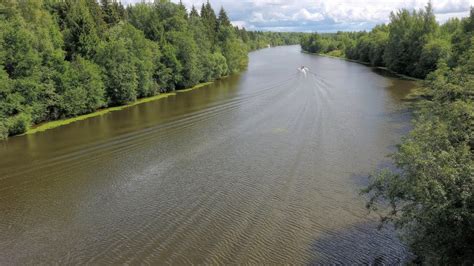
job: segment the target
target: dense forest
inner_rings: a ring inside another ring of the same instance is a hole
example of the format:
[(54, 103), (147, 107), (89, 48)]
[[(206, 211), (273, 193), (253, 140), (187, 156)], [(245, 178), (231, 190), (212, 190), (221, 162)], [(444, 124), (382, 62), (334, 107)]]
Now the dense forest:
[(420, 261), (437, 264), (472, 264), (474, 260), (474, 36), (474, 8), (467, 18), (449, 20), (440, 26), (429, 3), (425, 9), (417, 11), (402, 10), (392, 13), (388, 24), (377, 26), (369, 32), (341, 32), (329, 34), (317, 34), (255, 32), (233, 27), (223, 7), (216, 13), (209, 3), (187, 10), (183, 4), (175, 4), (167, 0), (125, 6), (114, 0), (1, 0), (0, 5), (0, 139), (25, 132), (30, 126), (40, 123), (89, 113), (102, 108), (127, 104), (141, 98), (190, 87), (200, 83), (215, 80), (243, 70), (248, 64), (248, 52), (270, 45), (301, 44), (303, 50), (356, 60), (374, 66), (383, 67), (401, 74), (423, 79), (423, 93), (416, 102), (413, 129), (402, 141), (393, 157), (397, 170), (385, 169), (374, 174), (366, 191), (369, 198), (368, 207), (380, 214), (382, 222), (395, 224)]
[(436, 69), (439, 62), (444, 60), (450, 68), (459, 65), (459, 61), (468, 50), (470, 42), (471, 27), (469, 18), (462, 19), (454, 18), (441, 25), (437, 24), (430, 2), (424, 10), (414, 11), (404, 9), (391, 13), (389, 23), (376, 26), (369, 32), (342, 32), (323, 34), (316, 33), (302, 36), (301, 45), (303, 50), (312, 53), (325, 54), (359, 61), (373, 66), (386, 67), (395, 72), (417, 78), (423, 78)]
[(0, 138), (25, 132), (30, 126), (39, 123), (89, 113), (101, 108), (126, 104), (139, 98), (152, 96), (164, 92), (191, 87), (199, 83), (210, 81), (241, 71), (247, 64), (249, 51), (272, 45), (297, 44), (301, 35), (297, 33), (276, 33), (247, 31), (232, 26), (225, 10), (221, 8), (217, 15), (208, 2), (200, 7), (199, 11), (194, 7), (188, 11), (182, 3), (176, 4), (163, 0), (152, 3), (141, 3), (125, 7), (117, 0), (82, 0), (68, 1), (46, 0), (6, 0), (0, 2)]
[[(416, 102), (414, 128), (403, 140), (393, 158), (398, 170), (384, 169), (374, 175), (369, 186), (365, 191), (369, 196), (368, 208), (378, 212), (383, 223), (392, 223), (399, 228), (403, 238), (410, 246), (421, 262), (432, 264), (472, 264), (474, 260), (474, 78), (474, 9), (471, 8), (470, 16), (462, 19), (452, 19), (441, 25), (437, 23), (430, 4), (423, 10), (415, 11), (401, 10), (391, 14), (390, 23), (378, 26), (369, 32), (341, 33), (325, 35), (313, 34), (302, 38), (302, 48), (308, 52), (321, 53), (344, 57), (367, 63), (373, 66), (383, 66), (395, 72), (419, 78), (424, 78), (422, 98)], [(380, 208), (380, 204), (388, 204), (390, 208)]]

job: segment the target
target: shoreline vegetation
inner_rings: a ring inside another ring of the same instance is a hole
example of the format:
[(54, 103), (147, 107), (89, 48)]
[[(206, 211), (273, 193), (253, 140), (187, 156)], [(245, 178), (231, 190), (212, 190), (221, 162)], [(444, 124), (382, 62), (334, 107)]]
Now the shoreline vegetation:
[[(191, 88), (179, 90), (173, 92), (161, 93), (157, 95), (144, 98), (141, 98), (136, 101), (126, 105), (111, 107), (100, 109), (90, 113), (69, 118), (58, 120), (50, 121), (39, 124), (33, 126), (24, 133), (17, 136), (34, 134), (39, 132), (43, 132), (47, 130), (52, 129), (70, 124), (78, 121), (85, 120), (91, 118), (101, 116), (113, 112), (118, 111), (134, 106), (141, 104), (150, 102), (155, 101), (177, 95), (180, 93), (193, 91), (197, 89), (205, 87), (214, 83), (215, 81), (198, 84)], [(226, 78), (225, 76), (220, 79)]]
[(381, 224), (393, 224), (416, 257), (412, 263), (418, 264), (451, 265), (471, 265), (474, 261), (474, 118), (474, 7), (471, 8), (469, 17), (451, 19), (442, 24), (437, 23), (430, 1), (424, 9), (415, 11), (403, 9), (391, 13), (389, 24), (379, 25), (368, 32), (340, 32), (332, 34), (313, 34), (303, 36), (301, 42), (302, 49), (308, 52), (345, 59), (388, 70), (394, 73), (413, 77), (420, 80), (421, 86), (408, 97), (413, 103), (412, 107), (414, 116), (412, 121), (413, 129), (405, 136), (397, 147), (397, 151), (391, 155), (395, 167), (375, 171), (370, 177), (369, 184), (362, 192), (368, 197), (367, 208), (379, 215)]
[(343, 60), (350, 62), (361, 64), (370, 67), (386, 71), (400, 78), (413, 81), (423, 81), (424, 79), (414, 77), (399, 73), (392, 70), (386, 67), (382, 66), (372, 66), (369, 62), (365, 62), (360, 60), (352, 59), (350, 59), (346, 57), (342, 54), (338, 55), (333, 55), (330, 53), (313, 53), (306, 51), (302, 50), (303, 54), (304, 53), (326, 57)]
[(421, 10), (402, 9), (390, 14), (390, 23), (376, 26), (369, 32), (343, 32), (319, 34), (288, 33), (250, 31), (232, 25), (223, 7), (217, 14), (208, 2), (188, 10), (182, 3), (176, 4), (168, 0), (139, 3), (125, 7), (117, 0), (88, 0), (66, 1), (39, 0), (19, 1), (9, 0), (0, 2), (0, 139), (25, 133), (29, 134), (92, 117), (199, 88), (210, 82), (240, 72), (248, 66), (248, 52), (269, 46), (300, 44), (303, 51), (350, 60), (419, 79), (424, 84), (415, 96), (413, 128), (402, 140), (392, 157), (395, 168), (376, 171), (370, 178), (369, 185), (363, 192), (368, 197), (367, 208), (379, 215), (381, 224), (393, 224), (416, 257), (415, 264), (453, 265), (474, 264), (474, 7), (468, 17), (448, 19), (443, 25), (437, 22), (430, 2)]
[[(354, 59), (350, 59), (346, 57), (341, 53), (337, 53), (337, 55), (331, 55), (331, 53), (313, 53), (302, 50), (302, 52), (307, 54), (321, 56), (326, 57), (343, 60), (350, 62), (361, 64), (366, 66), (381, 70), (386, 71), (402, 79), (417, 82), (418, 86), (412, 89), (409, 94), (405, 96), (403, 100), (407, 102), (414, 103), (418, 101), (426, 98), (428, 94), (426, 88), (425, 89), (421, 83), (425, 80), (423, 79), (417, 78), (395, 72), (386, 67), (380, 66), (372, 66), (370, 63)], [(341, 50), (336, 50), (339, 51)]]
[(88, 0), (66, 1), (32, 0), (28, 1), (4, 1), (0, 3), (0, 100), (0, 139), (25, 133), (30, 134), (61, 125), (116, 110), (152, 99), (157, 99), (202, 86), (207, 83), (240, 72), (248, 66), (248, 52), (269, 46), (298, 44), (302, 34), (251, 31), (233, 26), (223, 7), (216, 13), (209, 2), (189, 10), (181, 3), (175, 4), (168, 0), (138, 3), (126, 6), (115, 0)]

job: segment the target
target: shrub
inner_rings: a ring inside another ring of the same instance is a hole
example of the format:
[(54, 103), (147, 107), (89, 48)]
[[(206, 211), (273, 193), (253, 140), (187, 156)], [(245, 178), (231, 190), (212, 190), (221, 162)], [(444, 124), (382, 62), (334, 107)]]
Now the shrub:
[(27, 131), (28, 130), (31, 123), (31, 118), (30, 114), (22, 113), (10, 118), (8, 122), (8, 134), (10, 135), (14, 135), (21, 134)]

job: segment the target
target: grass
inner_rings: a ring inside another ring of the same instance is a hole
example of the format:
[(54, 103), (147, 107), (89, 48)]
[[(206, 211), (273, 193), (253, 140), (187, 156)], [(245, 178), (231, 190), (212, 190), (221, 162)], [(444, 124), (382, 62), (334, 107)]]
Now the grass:
[(326, 54), (329, 56), (336, 57), (344, 57), (344, 51), (340, 50), (334, 50)]
[(140, 99), (136, 101), (126, 105), (120, 106), (101, 109), (91, 113), (65, 119), (46, 122), (35, 126), (31, 128), (21, 135), (27, 135), (45, 131), (51, 129), (70, 124), (79, 121), (87, 119), (94, 117), (101, 116), (108, 113), (121, 110), (137, 105), (177, 95), (177, 93), (187, 92), (207, 86), (214, 82), (205, 82), (207, 83), (202, 83), (190, 88), (169, 93), (164, 93), (154, 96)]
[(406, 97), (405, 95), (404, 101), (411, 102), (415, 102), (415, 103), (425, 99), (430, 99), (429, 92), (427, 88), (420, 86), (411, 90), (411, 91)]
[(212, 84), (214, 82), (205, 82), (207, 83), (202, 83), (195, 86), (191, 88), (180, 90), (175, 91), (179, 93), (183, 92), (187, 92), (197, 89), (201, 88), (208, 85)]

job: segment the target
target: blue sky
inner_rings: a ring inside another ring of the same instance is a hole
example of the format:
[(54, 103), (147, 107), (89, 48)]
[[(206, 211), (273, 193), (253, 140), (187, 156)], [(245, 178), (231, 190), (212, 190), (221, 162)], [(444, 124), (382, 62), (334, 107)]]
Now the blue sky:
[[(225, 8), (234, 25), (243, 26), (250, 30), (283, 31), (324, 32), (368, 30), (378, 24), (387, 22), (390, 12), (401, 8), (416, 9), (423, 8), (428, 0), (209, 0), (217, 12), (221, 5)], [(468, 16), (470, 6), (474, 6), (474, 0), (432, 0), (433, 7), (438, 21), (443, 22), (452, 17), (463, 17)], [(189, 9), (193, 4), (200, 7), (205, 0), (181, 0)], [(121, 0), (125, 4), (132, 4), (143, 0)], [(180, 0), (173, 0), (174, 3)]]

